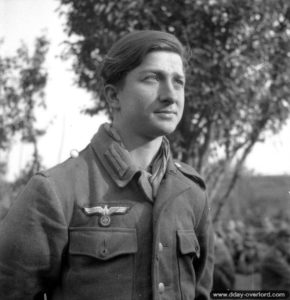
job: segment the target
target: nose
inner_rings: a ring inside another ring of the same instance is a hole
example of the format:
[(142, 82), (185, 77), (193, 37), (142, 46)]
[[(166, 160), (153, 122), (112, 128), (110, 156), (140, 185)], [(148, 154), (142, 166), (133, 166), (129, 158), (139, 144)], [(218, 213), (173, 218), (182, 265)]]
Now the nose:
[(173, 103), (177, 101), (178, 99), (177, 92), (173, 84), (169, 79), (168, 81), (164, 81), (160, 86), (159, 95), (160, 101), (164, 102)]

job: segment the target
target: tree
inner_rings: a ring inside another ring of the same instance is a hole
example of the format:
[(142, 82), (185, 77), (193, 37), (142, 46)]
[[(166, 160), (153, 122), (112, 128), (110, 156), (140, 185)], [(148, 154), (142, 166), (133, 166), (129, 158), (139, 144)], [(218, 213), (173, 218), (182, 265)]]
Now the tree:
[[(13, 143), (14, 136), (19, 135), (22, 142), (32, 144), (33, 148), (33, 156), (26, 169), (22, 171), (21, 177), (28, 177), (33, 173), (39, 169), (41, 162), (41, 158), (38, 151), (37, 139), (46, 132), (45, 130), (36, 128), (36, 118), (35, 113), (38, 107), (45, 107), (44, 96), (44, 90), (47, 80), (47, 73), (43, 66), (48, 48), (48, 41), (44, 35), (36, 39), (34, 53), (30, 56), (27, 46), (23, 44), (17, 50), (16, 54), (8, 57), (0, 56), (0, 152), (4, 153), (8, 153)], [(0, 173), (4, 174), (7, 166), (7, 158), (3, 155), (0, 162), (1, 164)]]
[[(175, 156), (193, 165), (205, 178), (209, 186), (209, 195), (217, 205), (217, 215), (233, 189), (245, 160), (255, 144), (264, 139), (269, 132), (277, 133), (289, 117), (290, 105), (289, 67), (290, 61), (290, 4), (288, 0), (134, 0), (92, 0), (88, 1), (74, 0), (60, 0), (60, 9), (66, 18), (66, 31), (70, 38), (67, 42), (67, 55), (74, 57), (74, 68), (79, 86), (91, 91), (94, 97), (94, 107), (86, 111), (92, 115), (107, 108), (100, 92), (100, 81), (98, 75), (99, 63), (113, 42), (127, 32), (140, 29), (152, 29), (163, 30), (173, 33), (190, 49), (191, 54), (187, 76), (187, 87), (185, 113), (176, 133), (171, 137)], [(219, 183), (230, 170), (231, 179), (224, 193), (218, 197)]]

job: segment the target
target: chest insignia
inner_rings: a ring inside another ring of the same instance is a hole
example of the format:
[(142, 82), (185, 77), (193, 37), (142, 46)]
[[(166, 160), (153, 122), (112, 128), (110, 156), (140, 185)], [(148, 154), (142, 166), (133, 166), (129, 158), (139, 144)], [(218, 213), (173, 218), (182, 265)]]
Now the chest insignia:
[(97, 206), (88, 208), (83, 208), (84, 212), (88, 215), (98, 215), (100, 216), (99, 220), (99, 224), (104, 227), (106, 227), (110, 225), (111, 223), (111, 216), (113, 215), (122, 214), (126, 214), (130, 208), (129, 206), (114, 206), (108, 207), (108, 205), (99, 205), (101, 206)]

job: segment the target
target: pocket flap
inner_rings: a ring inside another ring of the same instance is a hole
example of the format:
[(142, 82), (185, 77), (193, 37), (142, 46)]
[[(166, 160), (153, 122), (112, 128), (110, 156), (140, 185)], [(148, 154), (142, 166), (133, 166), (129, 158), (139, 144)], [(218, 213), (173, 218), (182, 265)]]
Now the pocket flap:
[(195, 253), (197, 257), (200, 257), (200, 248), (199, 243), (196, 236), (195, 232), (192, 230), (179, 230), (177, 231), (178, 241), (179, 247), (181, 254), (186, 255), (186, 254)]
[(132, 254), (137, 252), (137, 237), (135, 228), (75, 228), (70, 228), (70, 236), (69, 253), (75, 255), (84, 255), (93, 257), (97, 258), (101, 260), (107, 260), (120, 255), (127, 254)]

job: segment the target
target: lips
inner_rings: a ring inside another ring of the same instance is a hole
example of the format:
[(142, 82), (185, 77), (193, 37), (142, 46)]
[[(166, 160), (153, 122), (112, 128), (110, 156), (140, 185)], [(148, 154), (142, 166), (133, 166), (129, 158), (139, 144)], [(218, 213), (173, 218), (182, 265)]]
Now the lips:
[(172, 114), (176, 115), (178, 113), (176, 111), (170, 110), (159, 110), (154, 113), (161, 114), (165, 114), (172, 115)]
[(160, 110), (155, 111), (155, 116), (160, 120), (167, 121), (171, 121), (176, 120), (177, 115), (177, 111), (173, 110), (162, 109)]

